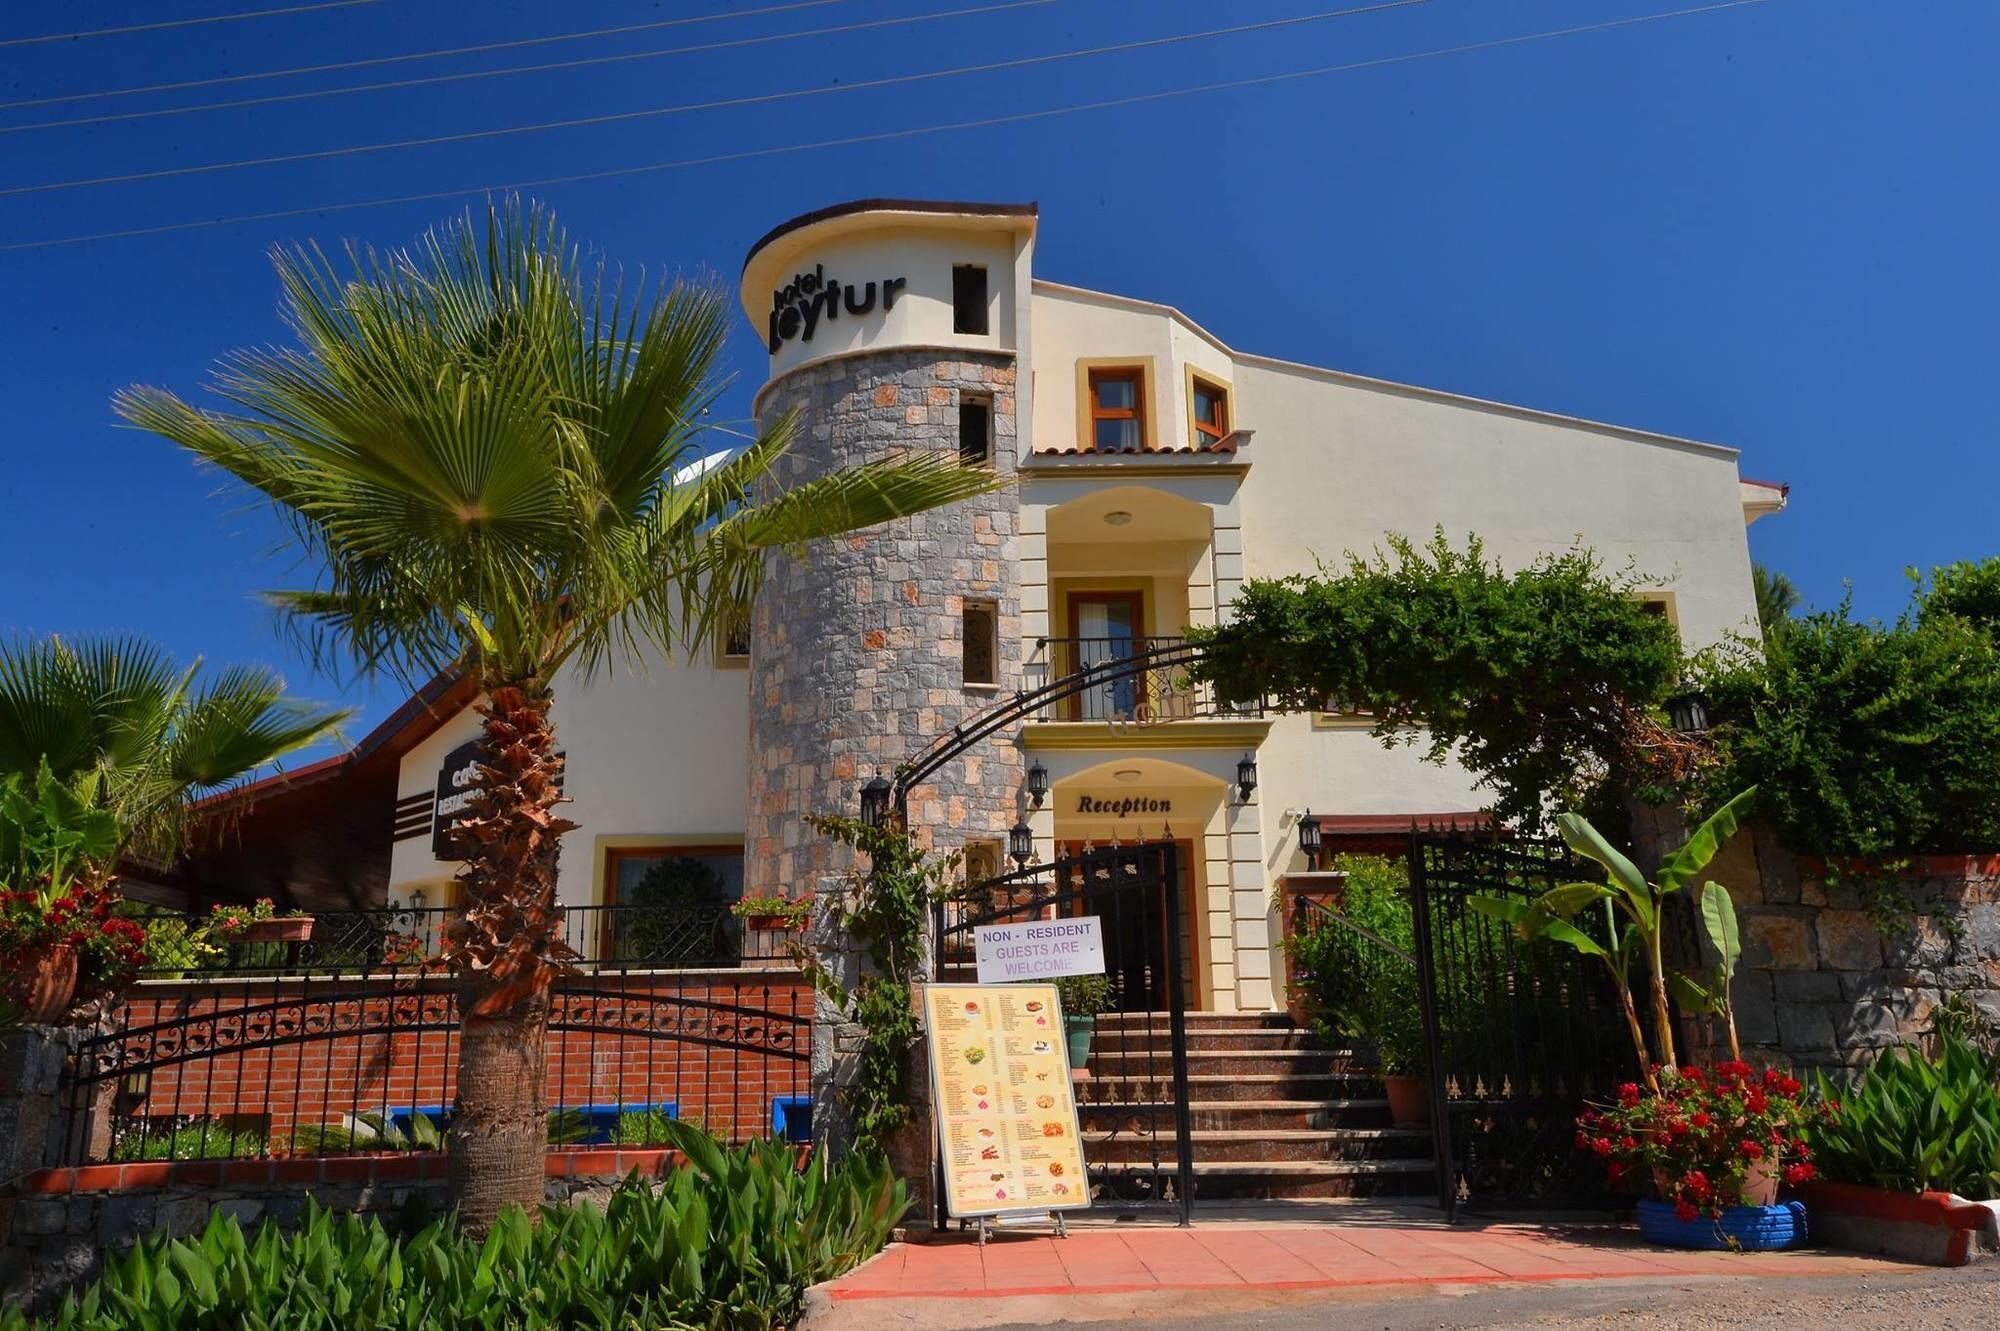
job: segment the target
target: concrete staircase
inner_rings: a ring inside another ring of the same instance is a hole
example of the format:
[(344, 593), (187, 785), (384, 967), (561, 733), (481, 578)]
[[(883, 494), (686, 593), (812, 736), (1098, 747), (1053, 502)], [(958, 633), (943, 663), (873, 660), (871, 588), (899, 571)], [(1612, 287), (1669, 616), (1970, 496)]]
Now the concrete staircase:
[[(1196, 1200), (1428, 1196), (1435, 1188), (1431, 1130), (1426, 1127), (1394, 1127), (1380, 1085), (1366, 1059), (1351, 1048), (1314, 1048), (1312, 1034), (1282, 1014), (1186, 1014)], [(1176, 1141), (1169, 1018), (1164, 1012), (1101, 1015), (1086, 1076), (1076, 1086), (1085, 1159), (1106, 1200), (1157, 1198), (1176, 1170)]]

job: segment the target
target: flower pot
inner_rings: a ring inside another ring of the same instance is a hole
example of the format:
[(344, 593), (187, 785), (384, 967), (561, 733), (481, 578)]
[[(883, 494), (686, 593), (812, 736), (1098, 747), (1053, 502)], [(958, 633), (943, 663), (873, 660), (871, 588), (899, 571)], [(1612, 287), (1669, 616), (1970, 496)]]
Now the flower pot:
[(1431, 1108), (1428, 1090), (1422, 1079), (1414, 1076), (1385, 1074), (1381, 1077), (1393, 1122), (1398, 1126), (1413, 1126), (1428, 1125), (1431, 1120)]
[(1939, 1192), (1898, 1192), (1834, 1182), (1811, 1181), (1797, 1190), (1807, 1207), (1817, 1241), (1830, 1247), (1938, 1266), (1960, 1266), (1992, 1253), (1992, 1211), (1982, 1203)]
[(243, 942), (301, 942), (309, 940), (313, 932), (314, 916), (290, 916), (248, 921), (241, 936)]
[(1807, 1240), (1806, 1207), (1798, 1202), (1766, 1206), (1737, 1206), (1725, 1208), (1719, 1218), (1703, 1214), (1687, 1222), (1677, 1218), (1675, 1205), (1649, 1198), (1640, 1200), (1636, 1206), (1640, 1236), (1648, 1242), (1671, 1247), (1712, 1250), (1769, 1251), (1799, 1246)]
[(753, 930), (773, 932), (796, 932), (802, 928), (803, 922), (787, 915), (767, 914), (754, 914), (743, 917), (747, 927)]
[(1776, 1204), (1780, 1170), (1770, 1156), (1766, 1157), (1746, 1167), (1740, 1191), (1741, 1203), (1746, 1206), (1759, 1207), (1770, 1206)]
[(78, 976), (78, 960), (74, 947), (69, 944), (55, 944), (34, 960), (28, 972), (22, 1003), (22, 1019), (25, 1024), (48, 1025), (59, 1022), (68, 1009), (74, 997)]
[(1073, 1071), (1087, 1067), (1097, 1018), (1094, 1014), (1065, 1014), (1064, 1023), (1069, 1065)]

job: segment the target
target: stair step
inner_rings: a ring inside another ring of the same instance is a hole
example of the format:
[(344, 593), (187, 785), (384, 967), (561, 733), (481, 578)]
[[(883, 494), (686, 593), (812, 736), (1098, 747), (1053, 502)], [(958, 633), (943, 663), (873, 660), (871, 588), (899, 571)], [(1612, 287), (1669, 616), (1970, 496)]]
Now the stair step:
[[(1305, 1163), (1408, 1158), (1428, 1153), (1433, 1142), (1428, 1130), (1391, 1128), (1238, 1130), (1196, 1128), (1190, 1135), (1193, 1158), (1198, 1165), (1256, 1162), (1290, 1162)], [(1170, 1121), (1125, 1128), (1082, 1130), (1088, 1161), (1108, 1164), (1123, 1160), (1154, 1161), (1177, 1153), (1179, 1138)]]
[[(1296, 1162), (1268, 1161), (1196, 1162), (1193, 1166), (1196, 1200), (1274, 1200), (1379, 1196), (1414, 1197), (1432, 1195), (1436, 1176), (1433, 1160), (1415, 1157), (1394, 1159)], [(1171, 1187), (1176, 1172), (1171, 1163), (1157, 1168), (1143, 1163), (1092, 1165), (1088, 1174), (1101, 1187), (1100, 1204), (1114, 1208), (1119, 1200), (1156, 1201)]]
[[(1378, 1128), (1294, 1129), (1194, 1129), (1191, 1136), (1196, 1144), (1245, 1141), (1272, 1142), (1336, 1142), (1354, 1140), (1380, 1140), (1395, 1139), (1428, 1140), (1432, 1134), (1428, 1127), (1391, 1127)], [(1114, 1130), (1084, 1130), (1081, 1135), (1085, 1141), (1123, 1139), (1130, 1139), (1136, 1135), (1168, 1141), (1175, 1140), (1175, 1134), (1168, 1130), (1150, 1134), (1125, 1133)]]

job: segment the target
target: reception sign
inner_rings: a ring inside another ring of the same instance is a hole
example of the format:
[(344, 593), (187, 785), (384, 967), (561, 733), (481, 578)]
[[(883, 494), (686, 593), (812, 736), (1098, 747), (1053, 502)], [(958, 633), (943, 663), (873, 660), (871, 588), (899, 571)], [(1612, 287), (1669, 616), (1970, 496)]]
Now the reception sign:
[(1057, 995), (1053, 985), (932, 985), (925, 991), (925, 1019), (929, 1040), (933, 1104), (942, 1154), (947, 1211), (953, 1217), (989, 1216), (1018, 1211), (1044, 1212), (1089, 1206), (1089, 1193)]

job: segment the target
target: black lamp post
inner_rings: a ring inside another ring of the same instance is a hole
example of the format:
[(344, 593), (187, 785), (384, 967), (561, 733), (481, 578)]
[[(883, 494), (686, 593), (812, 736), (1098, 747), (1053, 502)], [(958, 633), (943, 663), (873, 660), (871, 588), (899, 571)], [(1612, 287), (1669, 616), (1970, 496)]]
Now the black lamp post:
[(1710, 728), (1705, 695), (1699, 691), (1690, 690), (1668, 698), (1666, 705), (1672, 726), (1675, 730), (1684, 734), (1703, 734)]
[(1300, 847), (1312, 868), (1317, 868), (1322, 847), (1322, 824), (1320, 819), (1311, 813), (1309, 809), (1301, 816), (1298, 825), (1298, 834)]
[(878, 772), (862, 788), (860, 794), (860, 821), (871, 829), (881, 829), (887, 820), (892, 789), (890, 783)]
[(1015, 862), (1018, 869), (1023, 869), (1034, 854), (1033, 832), (1023, 817), (1009, 830), (1009, 855)]
[(1236, 781), (1241, 803), (1247, 803), (1257, 788), (1258, 784), (1258, 770), (1254, 755), (1246, 753), (1236, 766)]
[(1026, 790), (1033, 808), (1040, 809), (1049, 791), (1049, 772), (1038, 758), (1026, 772)]

